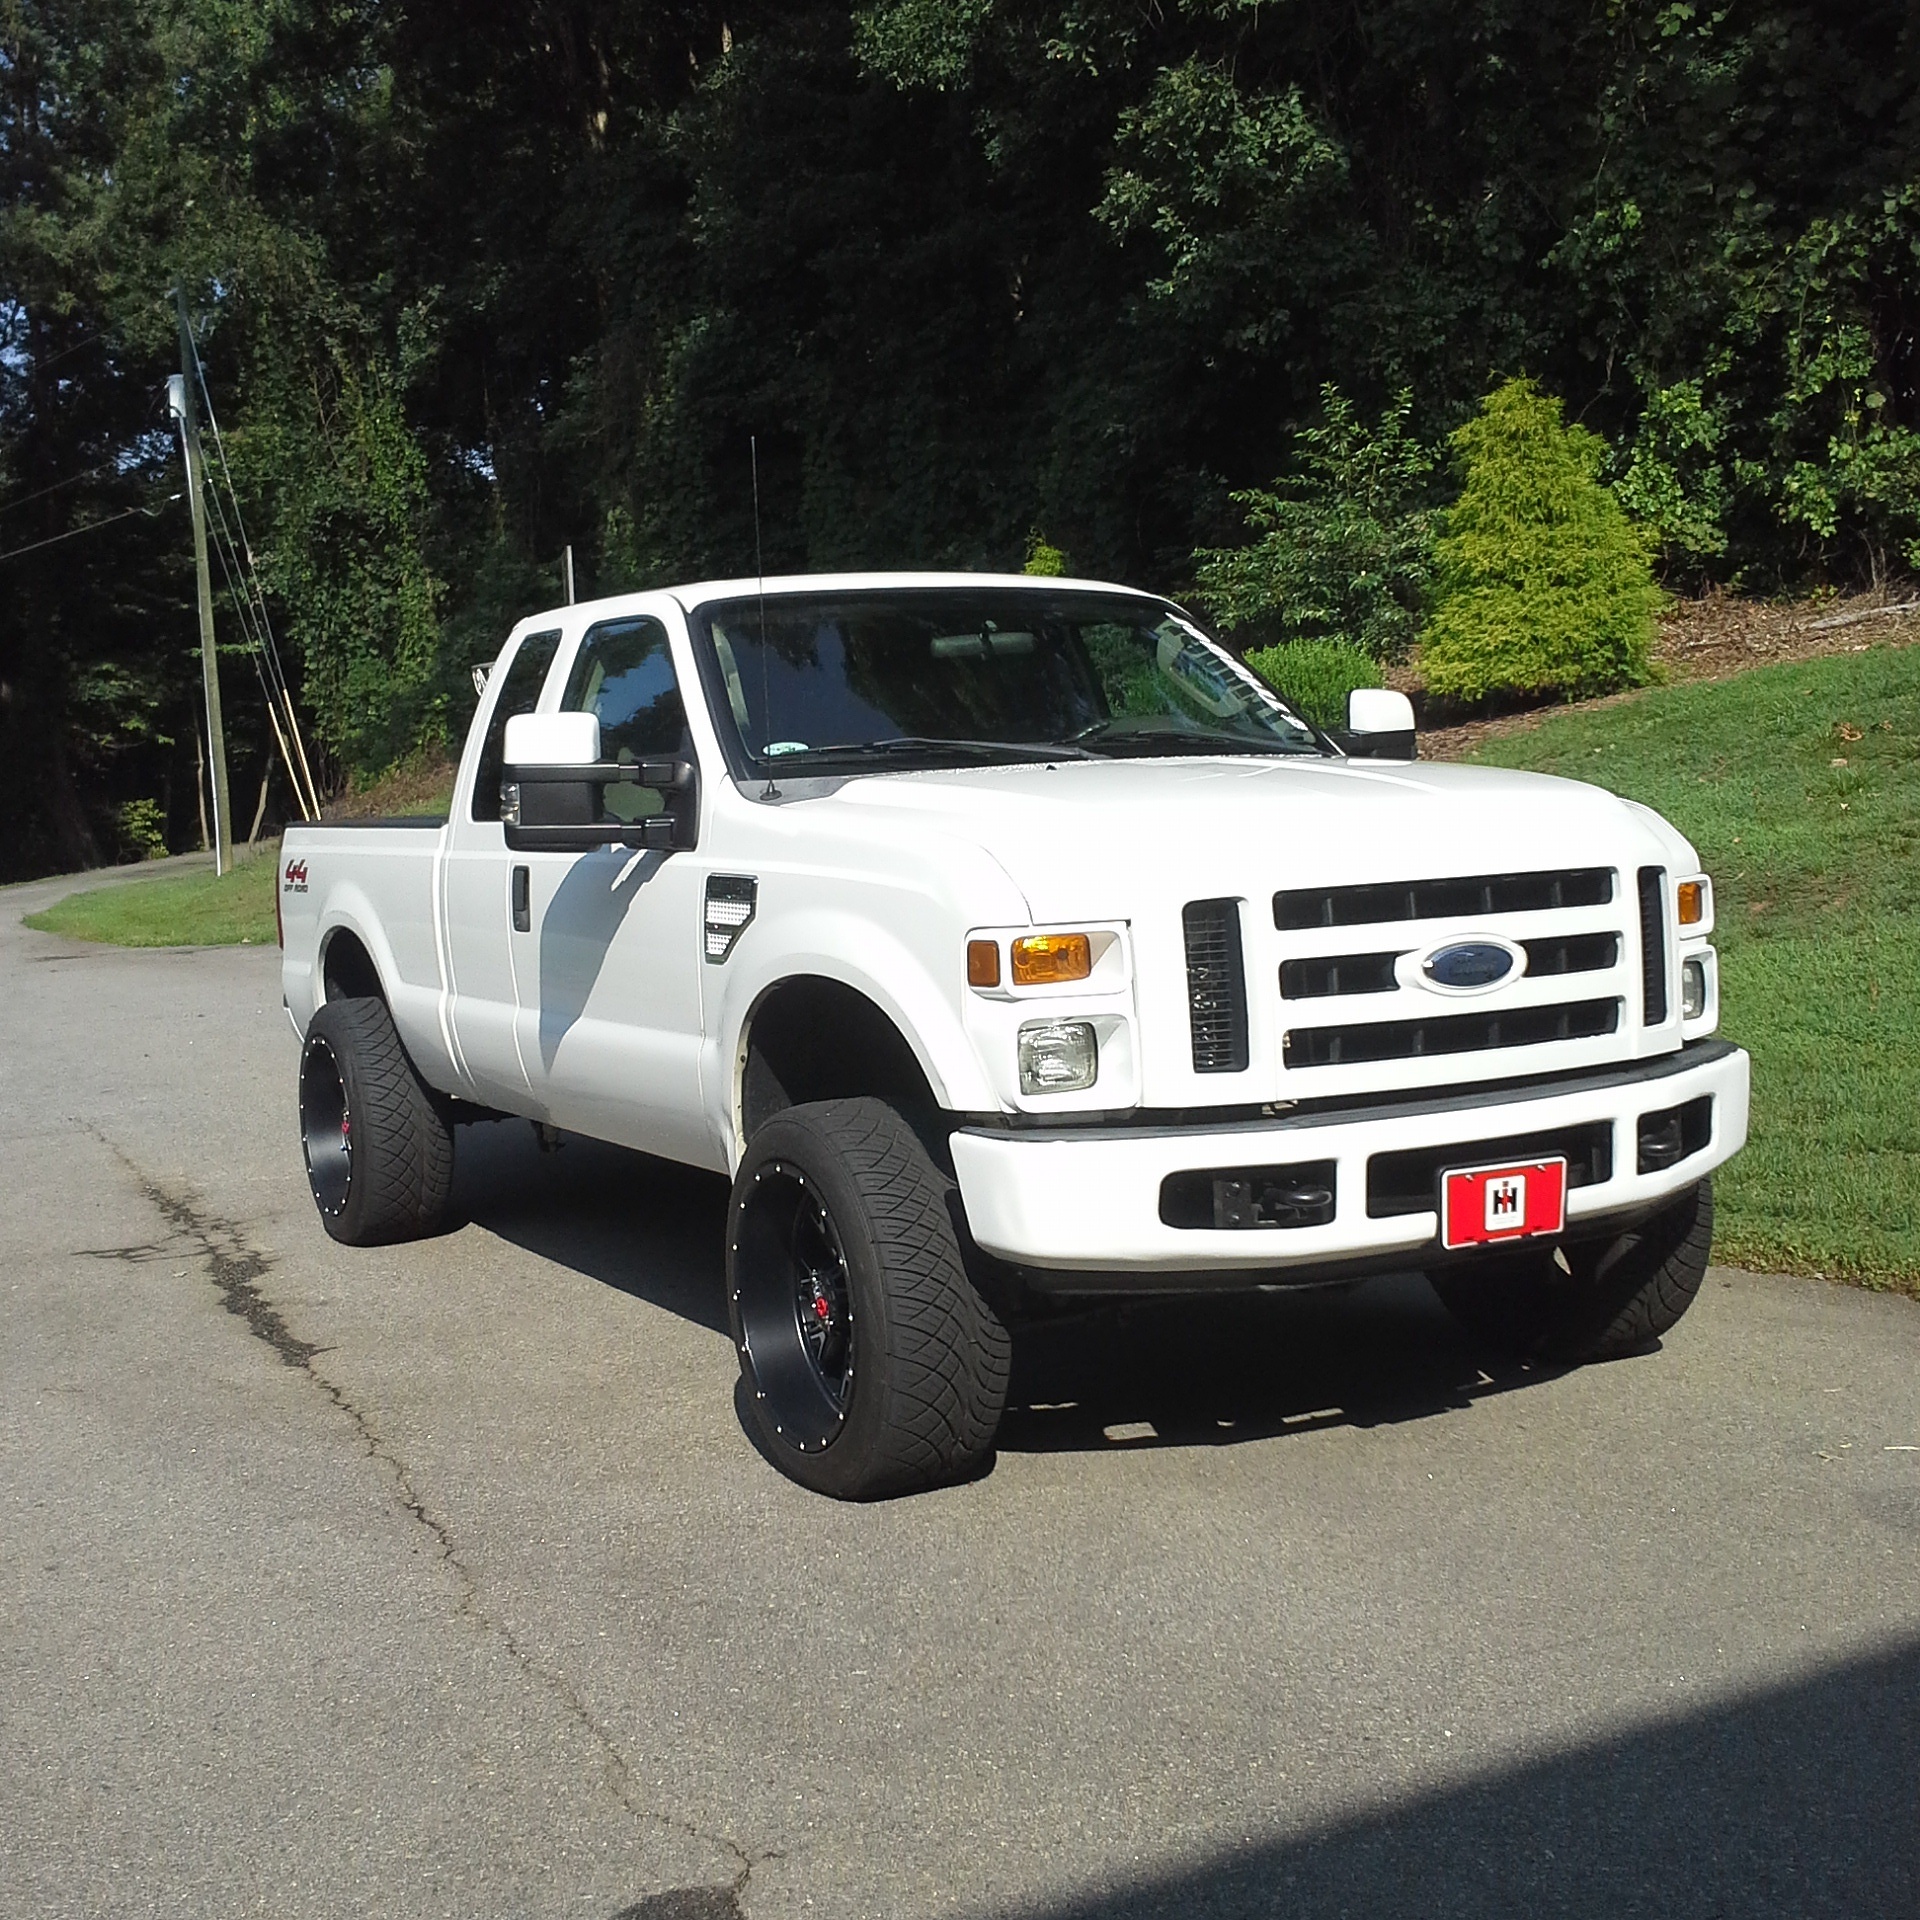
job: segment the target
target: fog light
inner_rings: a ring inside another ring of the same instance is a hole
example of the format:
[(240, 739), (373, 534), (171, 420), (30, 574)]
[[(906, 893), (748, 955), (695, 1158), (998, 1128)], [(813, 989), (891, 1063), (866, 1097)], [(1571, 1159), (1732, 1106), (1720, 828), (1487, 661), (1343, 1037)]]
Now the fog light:
[(1098, 1048), (1094, 1027), (1090, 1022), (1073, 1020), (1029, 1022), (1018, 1030), (1018, 1066), (1021, 1091), (1025, 1094), (1049, 1094), (1083, 1090), (1096, 1084), (1098, 1069)]
[(1682, 968), (1681, 991), (1682, 1015), (1684, 1022), (1700, 1019), (1706, 1013), (1708, 996), (1706, 961), (1702, 958), (1692, 958), (1684, 961)]

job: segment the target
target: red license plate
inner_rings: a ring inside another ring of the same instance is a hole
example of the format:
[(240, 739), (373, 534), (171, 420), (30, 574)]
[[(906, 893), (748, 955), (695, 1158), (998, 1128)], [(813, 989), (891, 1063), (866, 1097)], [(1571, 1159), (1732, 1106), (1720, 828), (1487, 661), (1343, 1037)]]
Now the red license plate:
[(1449, 1249), (1559, 1233), (1565, 1226), (1566, 1158), (1555, 1157), (1531, 1162), (1442, 1172), (1441, 1181), (1442, 1243)]

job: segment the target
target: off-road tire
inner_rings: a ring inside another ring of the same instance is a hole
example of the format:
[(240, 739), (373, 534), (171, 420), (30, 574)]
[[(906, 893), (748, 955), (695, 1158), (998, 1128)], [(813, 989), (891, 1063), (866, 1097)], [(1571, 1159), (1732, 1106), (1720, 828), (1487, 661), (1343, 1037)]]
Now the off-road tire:
[(1439, 1269), (1428, 1276), (1445, 1306), (1470, 1332), (1522, 1354), (1575, 1365), (1647, 1351), (1683, 1317), (1699, 1291), (1708, 1265), (1714, 1214), (1711, 1180), (1703, 1180), (1653, 1217), (1609, 1239), (1567, 1245), (1567, 1272), (1549, 1255), (1491, 1259), (1484, 1265)]
[[(327, 1233), (344, 1244), (367, 1247), (433, 1235), (445, 1223), (452, 1186), (454, 1153), (452, 1128), (441, 1106), (409, 1060), (385, 1002), (372, 996), (327, 1001), (314, 1015), (303, 1047), (300, 1074), (300, 1113), (303, 1151), (311, 1188)], [(335, 1106), (339, 1107), (338, 1143), (333, 1140), (330, 1124)]]
[[(969, 1276), (957, 1187), (906, 1114), (876, 1097), (802, 1104), (776, 1113), (754, 1133), (735, 1180), (728, 1216), (727, 1286), (730, 1322), (741, 1366), (739, 1411), (761, 1452), (800, 1485), (837, 1498), (861, 1501), (914, 1492), (968, 1477), (988, 1460), (1007, 1391), (1012, 1346), (1007, 1329)], [(795, 1248), (804, 1229), (813, 1247), (837, 1253), (848, 1309), (840, 1400), (815, 1370), (824, 1398), (795, 1408), (794, 1347), (804, 1316), (776, 1255), (779, 1244)], [(796, 1324), (787, 1328), (781, 1301), (786, 1300)], [(788, 1209), (801, 1224), (782, 1226)]]

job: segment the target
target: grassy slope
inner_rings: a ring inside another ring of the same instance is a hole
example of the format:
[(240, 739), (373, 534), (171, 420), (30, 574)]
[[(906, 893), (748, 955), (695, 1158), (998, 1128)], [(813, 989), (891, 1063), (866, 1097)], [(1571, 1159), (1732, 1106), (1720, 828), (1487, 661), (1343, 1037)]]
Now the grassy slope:
[(278, 864), (272, 847), (217, 880), (210, 870), (123, 882), (67, 896), (52, 907), (26, 919), (29, 927), (77, 938), (135, 947), (275, 943), (275, 898)]
[(1659, 689), (1620, 706), (1555, 716), (1533, 731), (1490, 742), (1475, 758), (1589, 780), (1656, 807), (1693, 839), (1716, 883), (1724, 1031), (1753, 1053), (1755, 1104), (1751, 1144), (1717, 1179), (1719, 1258), (1920, 1290), (1920, 751), (1920, 648), (1882, 648), (1749, 672), (1732, 680)]

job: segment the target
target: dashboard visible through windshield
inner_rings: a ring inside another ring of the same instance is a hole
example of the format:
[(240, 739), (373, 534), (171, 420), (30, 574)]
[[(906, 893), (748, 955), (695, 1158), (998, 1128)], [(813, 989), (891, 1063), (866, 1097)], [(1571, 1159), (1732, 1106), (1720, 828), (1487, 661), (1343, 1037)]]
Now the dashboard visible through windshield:
[(1318, 754), (1321, 739), (1233, 657), (1166, 603), (1139, 596), (1037, 590), (908, 588), (744, 598), (708, 604), (695, 615), (695, 632), (731, 716), (740, 754), (755, 772), (826, 773), (890, 766), (944, 766), (1043, 759), (1218, 754)]

